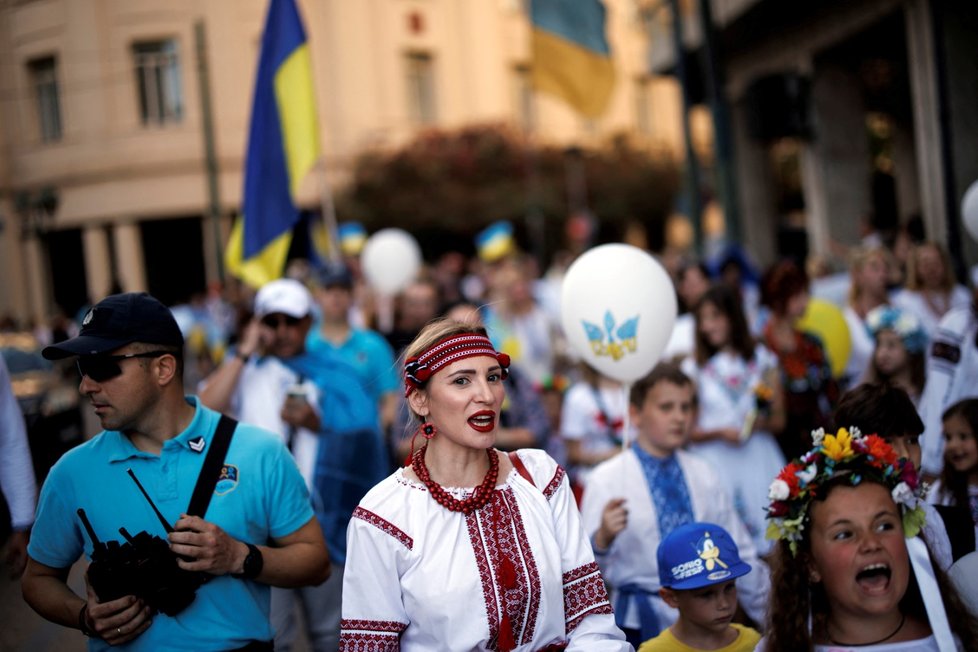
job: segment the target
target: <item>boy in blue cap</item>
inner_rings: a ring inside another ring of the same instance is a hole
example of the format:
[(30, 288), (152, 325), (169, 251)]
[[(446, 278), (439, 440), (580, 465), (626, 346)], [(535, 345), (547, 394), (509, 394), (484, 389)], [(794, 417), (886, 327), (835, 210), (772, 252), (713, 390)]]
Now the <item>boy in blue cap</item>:
[(670, 606), (680, 611), (677, 621), (654, 638), (647, 641), (639, 648), (639, 652), (690, 652), (702, 650), (721, 652), (746, 652), (754, 650), (760, 639), (760, 633), (751, 628), (732, 622), (737, 606), (737, 590), (735, 580), (751, 571), (751, 566), (741, 560), (736, 545), (725, 529), (713, 523), (693, 522), (678, 527), (663, 539), (658, 548), (657, 555), (661, 586), (660, 596)]

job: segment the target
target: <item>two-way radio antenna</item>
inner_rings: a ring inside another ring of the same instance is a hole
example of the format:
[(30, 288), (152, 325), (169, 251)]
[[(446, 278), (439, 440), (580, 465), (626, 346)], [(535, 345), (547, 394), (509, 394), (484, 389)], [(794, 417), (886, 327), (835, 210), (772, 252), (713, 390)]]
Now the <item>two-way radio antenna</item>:
[(174, 531), (173, 527), (168, 522), (163, 516), (130, 467), (127, 472), (136, 484), (146, 499), (149, 503), (166, 532), (170, 533)]

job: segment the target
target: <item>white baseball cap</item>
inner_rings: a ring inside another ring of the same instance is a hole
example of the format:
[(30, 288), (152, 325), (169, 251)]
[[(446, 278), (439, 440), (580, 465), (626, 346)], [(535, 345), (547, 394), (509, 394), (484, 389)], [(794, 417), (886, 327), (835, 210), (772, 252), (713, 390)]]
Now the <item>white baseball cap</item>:
[(281, 313), (296, 318), (302, 318), (310, 314), (312, 307), (312, 297), (307, 288), (301, 283), (293, 279), (279, 279), (270, 282), (261, 287), (255, 297), (254, 306), (255, 315), (260, 318), (270, 314)]

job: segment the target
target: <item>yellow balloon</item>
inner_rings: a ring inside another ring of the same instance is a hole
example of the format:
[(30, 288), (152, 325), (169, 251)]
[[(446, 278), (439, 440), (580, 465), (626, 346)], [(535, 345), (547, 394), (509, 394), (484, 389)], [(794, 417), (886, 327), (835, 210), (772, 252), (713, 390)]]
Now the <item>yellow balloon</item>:
[(838, 307), (827, 301), (820, 299), (811, 299), (803, 316), (795, 325), (801, 331), (814, 335), (820, 339), (830, 364), (833, 376), (837, 378), (841, 377), (846, 367), (851, 349), (851, 342), (848, 327), (842, 312)]

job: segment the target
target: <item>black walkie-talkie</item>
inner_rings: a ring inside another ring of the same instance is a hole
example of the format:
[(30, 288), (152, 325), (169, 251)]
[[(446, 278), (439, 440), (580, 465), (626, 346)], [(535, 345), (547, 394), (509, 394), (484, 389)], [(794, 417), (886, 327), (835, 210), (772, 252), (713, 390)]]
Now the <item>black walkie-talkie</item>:
[[(177, 563), (178, 556), (171, 550), (166, 540), (142, 531), (133, 536), (123, 527), (118, 529), (126, 542), (111, 541), (104, 543), (100, 541), (84, 510), (80, 507), (77, 512), (93, 545), (93, 551), (87, 577), (100, 601), (111, 601), (127, 595), (134, 595), (142, 599), (152, 608), (168, 615), (176, 615), (194, 601), (197, 589), (209, 578), (204, 573), (182, 570)], [(149, 503), (167, 533), (173, 530), (130, 468), (128, 473)]]

